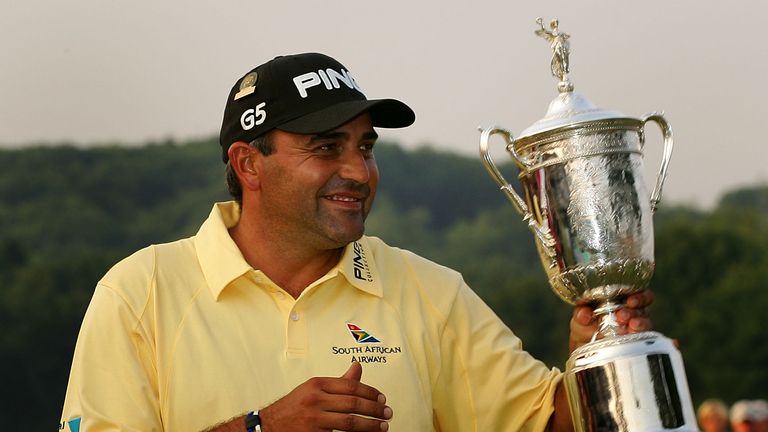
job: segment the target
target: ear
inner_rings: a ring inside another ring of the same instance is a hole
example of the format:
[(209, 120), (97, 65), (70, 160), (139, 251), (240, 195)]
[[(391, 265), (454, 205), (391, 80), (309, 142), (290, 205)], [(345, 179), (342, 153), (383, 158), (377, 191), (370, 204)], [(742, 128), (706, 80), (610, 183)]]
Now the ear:
[(234, 142), (227, 151), (229, 159), (231, 165), (237, 175), (244, 193), (247, 190), (256, 190), (260, 188), (260, 160), (262, 156), (260, 152), (245, 142)]

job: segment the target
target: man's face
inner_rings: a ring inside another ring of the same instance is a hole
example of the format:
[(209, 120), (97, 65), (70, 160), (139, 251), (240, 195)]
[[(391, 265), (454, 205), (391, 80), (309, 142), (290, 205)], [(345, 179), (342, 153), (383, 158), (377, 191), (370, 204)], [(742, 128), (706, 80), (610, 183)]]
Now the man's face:
[(277, 130), (272, 133), (273, 154), (262, 158), (260, 201), (260, 214), (266, 224), (285, 240), (293, 242), (299, 241), (305, 246), (323, 250), (339, 248), (360, 238), (364, 230), (364, 221), (372, 205), (379, 177), (377, 166), (373, 156), (373, 148), (377, 135), (372, 126), (369, 114), (365, 113), (333, 131), (315, 135), (300, 135)]
[(741, 421), (737, 422), (732, 422), (731, 427), (732, 425), (732, 431), (735, 432), (753, 432), (753, 427), (751, 422), (749, 421)]
[(710, 412), (700, 417), (699, 422), (701, 427), (704, 432), (720, 432), (725, 430), (727, 423), (727, 419), (723, 416), (715, 412)]

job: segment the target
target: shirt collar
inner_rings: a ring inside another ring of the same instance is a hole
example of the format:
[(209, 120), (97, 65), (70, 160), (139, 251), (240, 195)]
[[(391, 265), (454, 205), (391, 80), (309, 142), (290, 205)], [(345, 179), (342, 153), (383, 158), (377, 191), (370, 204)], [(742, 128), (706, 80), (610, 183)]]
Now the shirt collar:
[[(240, 217), (240, 206), (233, 201), (215, 204), (207, 220), (203, 223), (195, 237), (195, 248), (204, 275), (213, 296), (217, 299), (223, 290), (232, 282), (253, 269), (245, 260), (239, 249), (229, 234), (228, 229), (238, 224)], [(364, 237), (347, 245), (338, 264), (322, 279), (326, 279), (340, 273), (344, 276), (348, 283), (356, 288), (381, 298), (383, 292), (380, 279), (368, 238)]]
[(229, 234), (228, 229), (235, 226), (238, 222), (240, 217), (240, 207), (235, 201), (221, 203), (216, 203), (207, 219), (200, 228), (195, 238), (195, 246), (199, 262), (206, 280), (213, 295), (217, 299), (223, 289), (236, 279), (252, 270), (251, 266), (246, 262), (239, 249)]
[(336, 268), (347, 280), (350, 284), (359, 289), (375, 296), (382, 297), (383, 293), (380, 276), (376, 266), (369, 240), (365, 235), (362, 238), (347, 245)]

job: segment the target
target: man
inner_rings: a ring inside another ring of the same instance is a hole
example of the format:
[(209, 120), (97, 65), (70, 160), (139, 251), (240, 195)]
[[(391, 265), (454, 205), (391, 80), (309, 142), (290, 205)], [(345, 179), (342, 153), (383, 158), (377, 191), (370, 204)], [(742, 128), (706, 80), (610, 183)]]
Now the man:
[[(395, 99), (367, 100), (347, 69), (331, 57), (313, 53), (279, 57), (256, 68), (237, 81), (228, 98), (220, 137), (229, 185), (236, 202), (217, 204), (194, 238), (147, 248), (119, 263), (99, 282), (79, 335), (61, 426), (88, 432), (119, 430), (154, 431), (192, 431), (207, 428), (219, 431), (419, 431), (516, 430), (571, 429), (571, 423), (559, 370), (549, 369), (522, 350), (520, 341), (465, 284), (458, 273), (364, 235), (364, 222), (373, 202), (379, 177), (372, 150), (378, 137), (374, 127), (406, 127), (416, 119), (411, 109)], [(651, 302), (650, 292), (630, 297), (618, 318), (632, 332), (649, 327), (643, 308)], [(577, 308), (571, 323), (570, 349), (587, 342), (596, 329), (589, 308)]]
[(725, 432), (728, 428), (728, 410), (725, 404), (720, 399), (707, 399), (699, 405), (697, 412), (697, 418), (699, 426), (703, 432)]
[(745, 400), (736, 401), (731, 408), (730, 413), (731, 430), (734, 432), (768, 432), (768, 402), (762, 399), (750, 400)]

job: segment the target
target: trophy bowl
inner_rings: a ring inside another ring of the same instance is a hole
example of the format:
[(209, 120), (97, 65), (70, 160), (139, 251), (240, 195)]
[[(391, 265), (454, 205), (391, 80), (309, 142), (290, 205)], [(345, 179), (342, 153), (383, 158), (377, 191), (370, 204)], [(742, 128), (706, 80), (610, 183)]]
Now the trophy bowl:
[[(568, 303), (600, 303), (621, 298), (647, 287), (654, 271), (652, 210), (658, 202), (672, 147), (671, 129), (661, 114), (650, 114), (639, 120), (623, 116), (605, 117), (614, 114), (592, 109), (588, 120), (570, 119), (571, 123), (551, 129), (539, 130), (540, 124), (534, 125), (514, 141), (509, 131), (496, 127), (485, 129), (481, 137), (481, 153), (487, 168), (519, 209), (535, 234), (537, 248), (551, 286), (558, 296)], [(642, 149), (644, 142), (644, 124), (649, 121), (658, 122), (665, 134), (665, 156), (656, 189), (650, 199), (643, 176)], [(507, 141), (507, 149), (520, 171), (519, 179), (524, 197), (520, 197), (495, 166), (488, 151), (489, 140), (492, 134), (503, 134)], [(567, 93), (559, 96), (553, 103), (555, 109), (581, 109), (592, 106), (578, 94)], [(549, 116), (559, 113), (550, 109)]]

